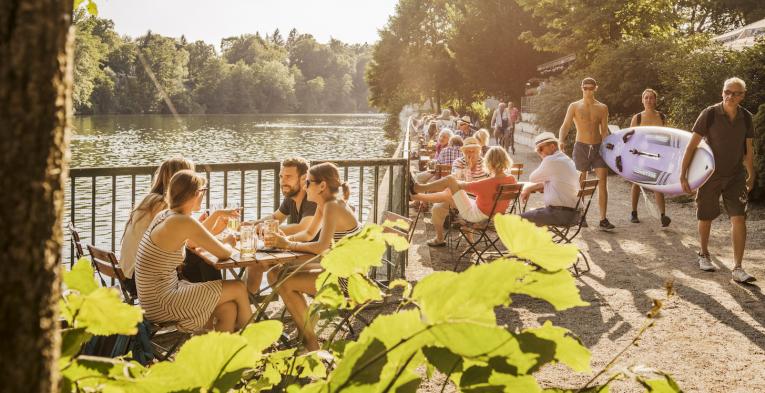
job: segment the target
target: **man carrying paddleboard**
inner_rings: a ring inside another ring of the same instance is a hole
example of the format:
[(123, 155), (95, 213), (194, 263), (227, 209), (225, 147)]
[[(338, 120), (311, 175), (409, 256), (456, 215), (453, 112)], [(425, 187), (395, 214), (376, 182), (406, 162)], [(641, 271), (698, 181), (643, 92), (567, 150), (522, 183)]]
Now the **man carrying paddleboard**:
[[(642, 93), (642, 102), (644, 106), (644, 110), (636, 114), (632, 117), (630, 127), (645, 126), (665, 126), (665, 115), (656, 110), (657, 98), (657, 92), (649, 88)], [(631, 192), (631, 198), (632, 210), (630, 220), (633, 223), (639, 223), (637, 208), (641, 187), (637, 184), (633, 182)], [(661, 192), (654, 192), (656, 203), (659, 208), (661, 215), (660, 219), (662, 227), (666, 227), (671, 223), (671, 219), (666, 215), (666, 208), (664, 196)]]
[(742, 265), (746, 236), (746, 206), (754, 180), (753, 153), (753, 139), (754, 133), (752, 115), (739, 104), (745, 99), (746, 83), (738, 78), (730, 78), (723, 83), (722, 102), (707, 108), (699, 115), (692, 129), (693, 134), (685, 152), (682, 163), (682, 174), (680, 180), (684, 191), (690, 193), (691, 189), (688, 183), (687, 175), (695, 150), (703, 137), (713, 151), (715, 162), (715, 171), (705, 184), (698, 189), (696, 197), (698, 226), (701, 250), (698, 255), (699, 269), (706, 271), (714, 271), (715, 267), (711, 262), (708, 246), (712, 220), (720, 215), (719, 202), (721, 196), (731, 223), (735, 267), (732, 273), (734, 281), (746, 283), (756, 280), (742, 269)]
[(615, 228), (606, 217), (608, 196), (607, 187), (608, 168), (600, 153), (600, 146), (603, 140), (608, 134), (608, 107), (594, 98), (594, 94), (597, 89), (597, 82), (592, 78), (588, 77), (581, 82), (581, 86), (583, 98), (569, 105), (564, 121), (559, 131), (560, 139), (560, 150), (565, 152), (566, 138), (573, 122), (576, 128), (576, 137), (572, 157), (577, 170), (580, 171), (580, 182), (585, 179), (589, 170), (594, 169), (598, 180), (600, 219), (599, 227), (603, 230), (611, 230)]

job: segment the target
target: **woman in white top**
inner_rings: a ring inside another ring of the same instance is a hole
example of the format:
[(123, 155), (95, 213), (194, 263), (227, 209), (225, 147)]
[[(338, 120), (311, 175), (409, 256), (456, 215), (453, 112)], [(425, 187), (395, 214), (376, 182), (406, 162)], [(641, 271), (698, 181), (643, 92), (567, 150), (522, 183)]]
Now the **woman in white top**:
[[(160, 211), (167, 209), (167, 204), (165, 200), (165, 194), (172, 176), (182, 170), (194, 170), (195, 166), (191, 161), (182, 157), (176, 157), (164, 161), (155, 172), (154, 179), (150, 192), (137, 206), (131, 213), (125, 227), (121, 243), (120, 254), (120, 266), (128, 280), (126, 289), (135, 295), (135, 284), (133, 279), (136, 255), (139, 243), (149, 225)], [(204, 222), (205, 227), (216, 235), (226, 227), (228, 217), (238, 214), (235, 210), (214, 211)]]
[[(324, 163), (310, 167), (307, 182), (307, 199), (317, 204), (316, 215), (306, 231), (287, 237), (280, 235), (274, 237), (275, 246), (279, 248), (318, 254), (330, 248), (335, 241), (358, 232), (361, 228), (354, 212), (347, 204), (350, 192), (346, 183), (340, 181), (337, 167), (330, 163)], [(303, 336), (308, 350), (313, 351), (319, 349), (318, 339), (313, 327), (313, 322), (309, 322), (307, 318), (308, 306), (303, 294), (315, 295), (317, 291), (316, 283), (319, 273), (313, 272), (299, 272), (288, 279), (278, 288), (278, 292)], [(269, 273), (269, 281), (272, 285), (279, 279), (279, 269), (272, 269)], [(320, 225), (321, 229), (319, 239), (314, 242), (311, 227)], [(342, 188), (342, 199), (336, 197)]]
[(232, 253), (232, 248), (222, 243), (200, 222), (191, 216), (192, 212), (200, 210), (206, 192), (205, 179), (190, 170), (183, 170), (176, 173), (170, 181), (166, 195), (169, 209), (159, 212), (147, 229), (139, 244), (136, 256), (135, 279), (140, 305), (147, 319), (156, 322), (175, 322), (181, 330), (195, 332), (215, 326), (215, 330), (232, 332), (248, 323), (252, 315), (245, 284), (238, 280), (218, 280), (201, 283), (192, 283), (178, 278), (177, 269), (183, 262), (187, 242), (192, 242), (220, 259), (228, 259)]

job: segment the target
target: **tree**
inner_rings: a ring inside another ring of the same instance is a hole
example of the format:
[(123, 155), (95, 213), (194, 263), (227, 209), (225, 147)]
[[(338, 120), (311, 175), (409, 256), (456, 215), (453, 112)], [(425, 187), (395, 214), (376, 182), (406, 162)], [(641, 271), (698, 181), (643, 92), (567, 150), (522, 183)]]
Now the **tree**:
[(0, 372), (4, 390), (18, 392), (42, 392), (57, 391), (58, 375), (55, 369), (59, 353), (58, 332), (59, 264), (62, 239), (61, 224), (65, 180), (68, 173), (67, 144), (71, 111), (71, 42), (68, 34), (71, 23), (73, 1), (27, 0), (9, 0), (0, 3), (0, 59), (0, 123), (3, 127), (2, 194), (0, 255), (3, 261), (0, 271), (0, 284), (4, 291), (0, 304), (0, 312), (4, 322), (0, 328), (0, 335), (5, 338), (0, 354), (3, 362)]

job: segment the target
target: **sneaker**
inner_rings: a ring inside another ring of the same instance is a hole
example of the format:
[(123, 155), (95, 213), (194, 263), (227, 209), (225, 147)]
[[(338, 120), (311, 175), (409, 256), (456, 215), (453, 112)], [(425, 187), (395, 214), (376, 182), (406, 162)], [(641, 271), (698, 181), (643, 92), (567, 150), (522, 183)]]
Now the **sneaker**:
[(664, 215), (662, 215), (660, 221), (661, 219), (661, 225), (662, 227), (666, 227), (670, 225), (671, 221), (671, 220), (668, 216)]
[(632, 211), (631, 213), (630, 220), (631, 223), (640, 223), (640, 221), (638, 217), (638, 215), (636, 211)]
[(716, 269), (714, 265), (712, 263), (709, 254), (705, 254), (699, 253), (698, 256), (698, 264), (700, 269), (704, 271), (715, 271)]
[(747, 273), (741, 268), (735, 268), (732, 272), (733, 280), (739, 283), (750, 283), (756, 281), (756, 279), (752, 276)]
[(609, 222), (607, 218), (604, 219), (599, 222), (599, 228), (602, 230), (612, 230), (616, 227), (614, 225)]
[(440, 240), (434, 238), (427, 242), (426, 244), (431, 247), (444, 247), (446, 246), (446, 242), (442, 240), (438, 241)]

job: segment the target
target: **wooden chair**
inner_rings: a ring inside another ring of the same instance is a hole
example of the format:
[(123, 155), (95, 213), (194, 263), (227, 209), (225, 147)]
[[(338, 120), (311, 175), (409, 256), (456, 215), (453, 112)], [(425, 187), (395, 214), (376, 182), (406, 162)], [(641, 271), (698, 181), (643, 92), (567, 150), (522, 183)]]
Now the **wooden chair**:
[[(420, 214), (417, 214), (414, 219), (413, 219), (399, 215), (390, 211), (383, 212), (383, 222), (387, 221), (396, 222), (400, 220), (406, 222), (408, 225), (408, 229), (400, 226), (388, 227), (383, 228), (385, 233), (394, 233), (400, 235), (406, 239), (409, 244), (411, 244), (415, 228), (418, 222)], [(388, 263), (393, 269), (393, 274), (395, 275), (396, 271), (400, 269), (400, 278), (406, 279), (406, 268), (408, 265), (408, 251), (403, 251), (404, 256), (402, 266), (397, 266), (391, 262), (384, 259), (384, 262)], [(388, 276), (388, 283), (393, 279), (389, 269)]]
[[(496, 233), (492, 218), (497, 213), (505, 213), (496, 210), (500, 201), (509, 201), (509, 212), (513, 214), (515, 207), (519, 205), (518, 200), (523, 186), (520, 184), (503, 184), (498, 186), (497, 192), (495, 196), (491, 212), (488, 219), (479, 223), (469, 223), (463, 220), (457, 220), (455, 223), (461, 236), (460, 240), (464, 239), (468, 246), (455, 261), (453, 270), (456, 271), (460, 260), (469, 253), (474, 253), (477, 257), (476, 263), (486, 262), (484, 255), (492, 249), (501, 256), (504, 254), (497, 245), (500, 240), (498, 236), (491, 237), (489, 233)], [(482, 242), (485, 246), (479, 249)]]
[(515, 177), (517, 181), (521, 181), (521, 177), (524, 172), (524, 164), (522, 163), (514, 163), (511, 168), (510, 173)]
[[(575, 209), (581, 212), (579, 217), (569, 225), (553, 226), (548, 226), (548, 230), (552, 231), (553, 239), (556, 243), (561, 243), (570, 244), (580, 232), (586, 221), (586, 217), (598, 184), (598, 179), (586, 179), (580, 183), (581, 187), (577, 194), (578, 198)], [(580, 249), (579, 253), (585, 264), (585, 270), (579, 270), (579, 257), (572, 267), (576, 276), (590, 271), (590, 267), (588, 259)]]
[(72, 268), (75, 262), (84, 256), (84, 253), (80, 237), (78, 231), (71, 221), (68, 224), (68, 230), (70, 234), (70, 242), (75, 258), (74, 260), (70, 261), (70, 269)]
[[(117, 281), (123, 295), (123, 299), (127, 304), (134, 305), (138, 305), (139, 301), (134, 281), (126, 277), (115, 254), (111, 251), (107, 251), (96, 247), (92, 245), (87, 245), (91, 260), (96, 269), (99, 274), (108, 277), (112, 278), (112, 284)], [(144, 318), (148, 325), (149, 333), (149, 337), (153, 347), (154, 357), (160, 360), (164, 360), (172, 356), (182, 343), (186, 341), (191, 335), (187, 333), (180, 332), (177, 328), (175, 322), (156, 323)]]

